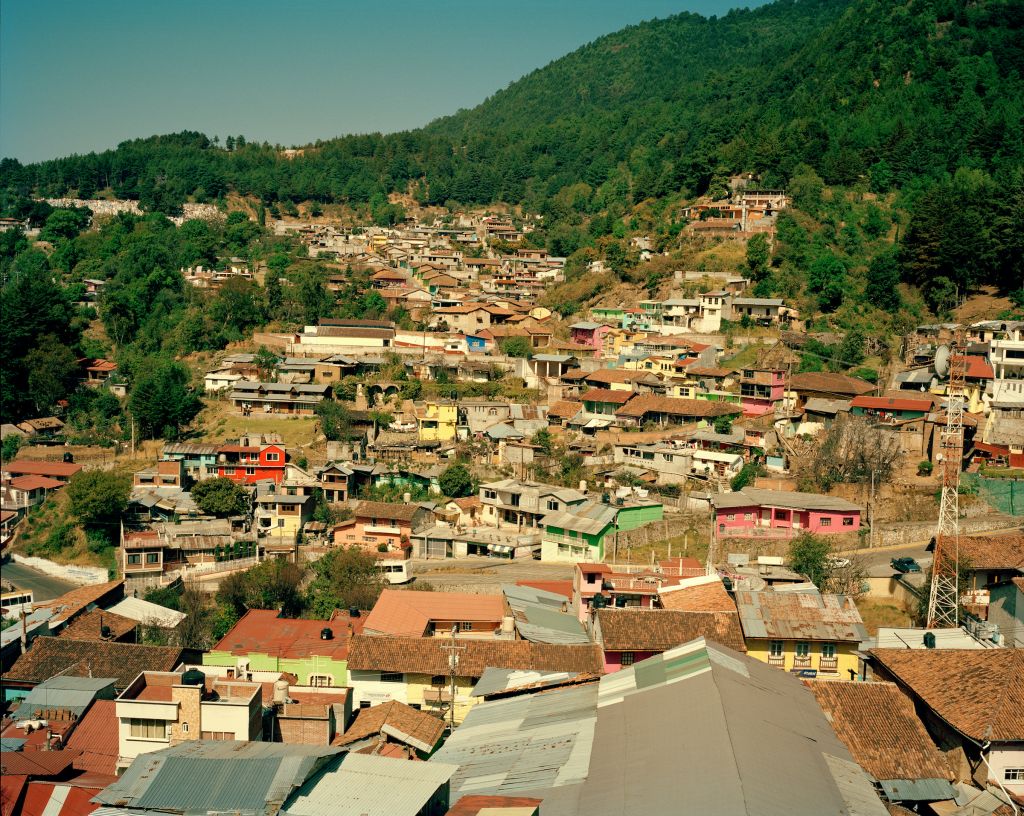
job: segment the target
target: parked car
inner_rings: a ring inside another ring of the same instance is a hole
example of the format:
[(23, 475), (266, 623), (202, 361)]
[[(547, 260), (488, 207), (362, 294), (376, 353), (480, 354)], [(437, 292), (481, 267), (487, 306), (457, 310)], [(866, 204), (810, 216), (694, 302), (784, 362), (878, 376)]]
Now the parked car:
[(836, 569), (848, 567), (851, 563), (850, 559), (842, 557), (830, 557), (826, 559), (827, 566), (832, 569)]
[(910, 557), (893, 558), (890, 563), (891, 567), (898, 572), (903, 573), (921, 573), (921, 567), (915, 559)]

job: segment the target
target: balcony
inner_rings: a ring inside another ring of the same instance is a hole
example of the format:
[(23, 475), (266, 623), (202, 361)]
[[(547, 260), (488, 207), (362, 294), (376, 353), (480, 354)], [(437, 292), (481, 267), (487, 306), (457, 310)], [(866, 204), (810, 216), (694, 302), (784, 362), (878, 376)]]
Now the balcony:
[(426, 703), (444, 703), (451, 702), (451, 693), (450, 689), (438, 688), (425, 688), (423, 691), (423, 701)]
[(768, 665), (780, 668), (785, 668), (785, 655), (768, 655)]
[(793, 668), (795, 670), (800, 670), (811, 669), (811, 658), (809, 655), (805, 656), (800, 656), (798, 655), (794, 657)]
[(401, 530), (399, 527), (387, 525), (364, 525), (363, 529), (366, 534), (373, 535), (384, 535), (397, 536), (401, 535)]
[(819, 673), (837, 673), (838, 669), (838, 656), (832, 657), (823, 657), (819, 658), (818, 669)]

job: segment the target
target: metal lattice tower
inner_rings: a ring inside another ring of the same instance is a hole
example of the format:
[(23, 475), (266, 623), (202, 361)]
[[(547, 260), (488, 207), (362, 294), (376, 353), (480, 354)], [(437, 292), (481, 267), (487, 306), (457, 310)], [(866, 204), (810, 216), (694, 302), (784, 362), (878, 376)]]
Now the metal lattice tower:
[(958, 563), (959, 559), (959, 486), (964, 444), (963, 423), (965, 361), (958, 335), (950, 345), (949, 366), (949, 378), (947, 388), (947, 419), (940, 443), (942, 458), (942, 490), (926, 624), (928, 628), (958, 627), (959, 593)]

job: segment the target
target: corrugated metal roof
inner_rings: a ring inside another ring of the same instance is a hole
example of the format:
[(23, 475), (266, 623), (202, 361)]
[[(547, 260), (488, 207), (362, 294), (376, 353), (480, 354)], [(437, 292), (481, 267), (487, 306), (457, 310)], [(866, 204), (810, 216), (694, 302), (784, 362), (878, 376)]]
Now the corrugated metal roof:
[(285, 816), (416, 816), (457, 771), (457, 766), (435, 762), (412, 762), (361, 754), (349, 753), (330, 763), (324, 773), (309, 781), (290, 797), (283, 810)]
[(900, 780), (878, 780), (887, 798), (892, 802), (915, 801), (927, 801), (932, 802), (952, 799), (955, 795), (955, 789), (946, 779), (920, 779), (908, 780), (902, 779)]
[(861, 642), (867, 640), (868, 634), (853, 599), (843, 595), (824, 595), (814, 592), (783, 593), (768, 591), (738, 591), (734, 595), (744, 636), (748, 638)]
[(524, 687), (541, 688), (545, 686), (561, 684), (578, 676), (578, 673), (562, 672), (546, 672), (534, 670), (487, 668), (473, 689), (470, 696), (480, 697)]
[(176, 626), (187, 616), (183, 613), (136, 597), (127, 597), (107, 610), (142, 623), (153, 624), (171, 629)]
[(274, 814), (288, 796), (341, 749), (319, 746), (250, 742), (200, 740), (186, 743), (137, 757), (119, 780), (103, 790), (95, 799), (96, 803), (179, 813), (202, 813), (221, 811), (249, 814)]
[(14, 714), (15, 720), (35, 719), (34, 712), (40, 709), (63, 708), (80, 715), (100, 694), (113, 700), (116, 679), (58, 676), (49, 679), (35, 686), (23, 700)]

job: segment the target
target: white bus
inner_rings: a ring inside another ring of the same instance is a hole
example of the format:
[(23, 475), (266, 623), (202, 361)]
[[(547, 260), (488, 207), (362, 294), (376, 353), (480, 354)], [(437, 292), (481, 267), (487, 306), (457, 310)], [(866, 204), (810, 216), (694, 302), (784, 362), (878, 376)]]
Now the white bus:
[(3, 591), (0, 595), (0, 607), (2, 607), (2, 618), (17, 618), (23, 610), (28, 615), (33, 609), (33, 593), (29, 590), (21, 590), (13, 587), (11, 590)]
[(406, 584), (412, 579), (411, 562), (408, 549), (407, 551), (376, 553), (378, 566), (388, 584)]

